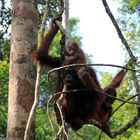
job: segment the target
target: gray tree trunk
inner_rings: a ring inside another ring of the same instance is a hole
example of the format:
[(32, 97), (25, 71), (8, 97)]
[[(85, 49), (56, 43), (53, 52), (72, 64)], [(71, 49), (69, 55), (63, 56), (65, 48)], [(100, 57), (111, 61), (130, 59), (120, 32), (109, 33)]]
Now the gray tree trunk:
[(64, 9), (63, 20), (63, 24), (66, 31), (66, 43), (69, 38), (69, 0), (64, 0)]
[[(37, 12), (37, 0), (13, 0), (12, 3), (12, 30), (11, 45), (10, 58), (9, 79), (9, 87), (8, 108), (8, 113), (7, 134), (7, 140), (23, 140), (24, 136), (24, 133), (26, 125), (30, 110), (32, 106), (34, 97), (35, 73), (35, 68), (32, 62), (31, 56), (32, 52), (37, 46), (38, 17)], [(34, 125), (33, 123), (32, 130), (30, 140), (36, 139), (35, 138), (34, 129)]]

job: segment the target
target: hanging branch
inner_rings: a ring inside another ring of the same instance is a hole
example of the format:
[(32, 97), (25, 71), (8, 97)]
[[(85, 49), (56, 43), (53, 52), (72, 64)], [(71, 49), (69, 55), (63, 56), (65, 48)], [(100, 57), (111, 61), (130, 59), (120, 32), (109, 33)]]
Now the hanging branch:
[[(24, 140), (29, 140), (30, 135), (30, 131), (32, 123), (34, 120), (36, 110), (39, 100), (39, 93), (40, 79), (40, 75), (42, 67), (41, 66), (38, 62), (37, 65), (37, 75), (35, 87), (34, 102), (31, 109), (27, 123), (24, 136)], [(41, 41), (42, 39), (44, 34), (45, 28), (45, 24), (47, 19), (49, 7), (49, 0), (46, 0), (45, 11), (43, 18), (42, 24), (41, 27)]]
[[(63, 139), (69, 140), (69, 138), (67, 132), (66, 125), (62, 110), (60, 109), (62, 108), (61, 105), (63, 100), (65, 96), (65, 94), (60, 94), (60, 96), (58, 100), (57, 99), (56, 104), (57, 106), (59, 111), (62, 124), (57, 135), (55, 139), (59, 138), (60, 137)], [(62, 91), (62, 93), (65, 93), (66, 89), (66, 88), (65, 84)]]
[[(69, 139), (69, 138), (67, 133), (65, 121), (63, 115), (61, 108), (61, 104), (63, 99), (65, 95), (64, 94), (60, 94), (60, 96), (58, 100), (57, 99), (56, 104), (58, 108), (60, 114), (62, 125), (60, 129), (59, 130), (59, 131), (54, 139), (59, 139), (57, 138), (64, 139), (70, 140)], [(65, 41), (66, 31), (62, 25), (62, 22), (58, 20), (55, 20), (55, 23), (59, 28), (61, 32), (62, 36), (60, 42), (61, 46), (61, 51), (62, 49), (63, 51), (65, 46)], [(64, 11), (64, 4), (63, 0), (58, 0), (59, 5), (58, 7), (59, 11), (56, 13), (55, 17), (57, 17), (57, 16), (61, 17)], [(54, 130), (51, 119), (49, 111), (49, 103), (51, 100), (52, 99), (48, 100), (47, 111), (50, 123), (53, 130), (54, 132)], [(61, 56), (62, 60), (61, 60), (63, 64), (64, 53), (62, 53), (62, 50), (61, 52)], [(66, 90), (66, 88), (65, 85), (62, 92), (65, 92)], [(48, 82), (49, 80), (49, 74), (48, 76)], [(56, 96), (54, 95), (54, 93), (52, 97)]]
[[(134, 58), (134, 63), (136, 63), (136, 59), (131, 50), (129, 45), (128, 44), (121, 31), (118, 24), (113, 15), (106, 1), (107, 0), (102, 0), (104, 6), (107, 13), (115, 27), (116, 30), (120, 38), (126, 49), (128, 53), (131, 58)], [(140, 89), (138, 81), (138, 79), (135, 72), (132, 72), (134, 82), (136, 89), (136, 91), (139, 95), (140, 93)], [(140, 102), (140, 97), (138, 97), (138, 101)]]
[(107, 13), (111, 20), (114, 25), (119, 37), (126, 48), (130, 56), (130, 57), (134, 57), (134, 56), (128, 44), (126, 39), (124, 37), (117, 22), (114, 17), (106, 1), (107, 0), (102, 0), (102, 2), (104, 6)]
[[(65, 94), (60, 94), (60, 96), (56, 102), (56, 104), (58, 108), (60, 115), (62, 124), (60, 129), (59, 130), (58, 134), (57, 135), (54, 139), (60, 139), (58, 138), (65, 140), (69, 140), (68, 134), (67, 131), (67, 124), (65, 123), (64, 116), (62, 110), (62, 104), (61, 106), (62, 102), (63, 98), (64, 100)], [(61, 63), (63, 63), (65, 55), (65, 42), (67, 34), (67, 29), (62, 26), (62, 22), (58, 21), (56, 21), (56, 23), (60, 30), (62, 35), (60, 42), (61, 46)], [(63, 0), (59, 0), (59, 11), (58, 13), (62, 15), (63, 12), (66, 11), (66, 7), (64, 10), (64, 2)], [(64, 84), (63, 91), (61, 92), (65, 92), (67, 90), (65, 85)], [(49, 73), (48, 76), (49, 78)]]
[[(64, 61), (65, 55), (65, 46), (67, 31), (66, 33), (66, 28), (63, 27), (62, 22), (58, 21), (56, 21), (56, 23), (58, 26), (61, 32), (61, 38), (60, 42), (61, 48), (61, 65)], [(58, 12), (64, 14), (65, 9), (64, 6), (64, 0), (59, 0), (59, 9), (62, 9)]]
[(30, 135), (30, 131), (33, 120), (34, 122), (35, 113), (39, 100), (39, 92), (40, 80), (40, 76), (41, 68), (39, 64), (36, 66), (38, 66), (37, 69), (37, 75), (35, 89), (35, 93), (34, 102), (30, 112), (26, 127), (24, 136), (24, 140), (29, 140)]
[(44, 35), (45, 27), (48, 15), (49, 11), (49, 0), (45, 0), (46, 6), (45, 4), (45, 9), (43, 18), (41, 26), (41, 31), (40, 35), (41, 39), (42, 39)]
[[(102, 2), (104, 6), (107, 13), (115, 27), (116, 30), (119, 36), (119, 37), (124, 45), (130, 57), (135, 59), (134, 64), (132, 66), (133, 69), (135, 62), (136, 64), (136, 59), (131, 50), (129, 45), (128, 44), (121, 31), (118, 24), (115, 19), (106, 1), (107, 0), (102, 0)], [(115, 137), (115, 136), (120, 134), (125, 131), (138, 121), (140, 117), (140, 106), (138, 105), (137, 107), (138, 111), (137, 115), (129, 122), (122, 128), (116, 132), (114, 132), (113, 137)], [(132, 70), (132, 74), (136, 90), (137, 94), (138, 95), (140, 95), (140, 89), (138, 79), (136, 75), (136, 70), (135, 72), (133, 71)], [(140, 96), (139, 96), (138, 97), (138, 101), (140, 104)], [(119, 108), (121, 106), (120, 104)]]

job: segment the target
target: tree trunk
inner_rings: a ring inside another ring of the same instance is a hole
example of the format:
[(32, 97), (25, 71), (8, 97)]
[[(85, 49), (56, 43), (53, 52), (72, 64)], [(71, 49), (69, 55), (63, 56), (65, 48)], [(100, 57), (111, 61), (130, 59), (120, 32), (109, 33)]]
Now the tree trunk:
[(64, 0), (64, 9), (63, 20), (63, 24), (66, 31), (66, 41), (65, 41), (66, 43), (69, 38), (69, 0)]
[[(12, 3), (12, 28), (11, 47), (10, 58), (9, 79), (9, 87), (8, 108), (8, 114), (7, 135), (7, 140), (23, 140), (24, 136), (24, 133), (26, 125), (30, 110), (31, 109), (34, 97), (35, 73), (35, 67), (32, 62), (31, 56), (32, 52), (35, 48), (37, 45), (38, 18), (37, 11), (37, 0), (28, 1), (26, 0), (13, 0)], [(31, 136), (30, 139), (31, 140), (35, 139), (34, 128), (34, 123), (32, 126)]]

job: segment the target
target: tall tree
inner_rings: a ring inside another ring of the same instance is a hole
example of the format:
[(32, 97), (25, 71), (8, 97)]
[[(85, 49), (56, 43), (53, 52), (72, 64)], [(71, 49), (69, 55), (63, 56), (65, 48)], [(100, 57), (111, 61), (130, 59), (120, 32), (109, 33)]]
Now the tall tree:
[[(12, 3), (12, 30), (11, 45), (10, 58), (9, 79), (9, 87), (8, 108), (8, 114), (7, 139), (10, 140), (23, 140), (26, 124), (29, 114), (33, 101), (34, 96), (35, 74), (35, 68), (33, 65), (31, 57), (32, 51), (37, 45), (38, 18), (37, 11), (37, 0), (28, 1), (26, 0), (13, 0)], [(31, 134), (30, 140), (34, 139), (34, 125), (31, 127), (33, 128)]]

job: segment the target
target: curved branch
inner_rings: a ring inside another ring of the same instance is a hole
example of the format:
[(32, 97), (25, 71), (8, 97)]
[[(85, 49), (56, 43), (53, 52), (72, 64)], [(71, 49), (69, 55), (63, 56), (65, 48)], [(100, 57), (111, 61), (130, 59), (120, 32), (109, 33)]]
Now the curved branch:
[[(129, 45), (128, 44), (121, 31), (118, 24), (115, 19), (106, 1), (107, 0), (102, 0), (102, 2), (104, 6), (107, 13), (115, 27), (116, 30), (120, 38), (126, 49), (128, 53), (131, 58), (135, 58), (131, 50)], [(140, 88), (138, 79), (135, 72), (133, 70), (132, 74), (136, 90), (137, 94), (140, 94)], [(140, 106), (137, 106), (138, 110), (138, 114), (140, 118)], [(138, 96), (138, 102), (140, 102), (140, 96)], [(135, 63), (136, 63), (136, 59), (135, 59)], [(135, 65), (131, 66), (134, 67), (134, 66)]]
[[(128, 103), (128, 101), (136, 97), (136, 96), (140, 96), (140, 94), (137, 94), (129, 98), (123, 102), (113, 111), (112, 115), (122, 106), (126, 103)], [(140, 103), (138, 102), (135, 103), (139, 103), (136, 105), (140, 105)]]
[[(106, 96), (113, 98), (116, 100), (120, 101), (121, 102), (122, 102), (121, 106), (126, 103), (140, 105), (140, 103), (138, 102), (134, 102), (128, 100), (131, 100), (132, 98), (136, 98), (135, 97), (140, 95), (140, 94), (137, 94), (131, 97), (126, 100), (121, 99), (108, 94), (104, 93), (100, 91), (96, 90), (98, 93), (103, 95)], [(49, 102), (50, 103), (53, 99), (54, 97), (55, 99), (55, 96), (68, 93), (73, 93), (74, 95), (75, 92), (84, 91), (90, 91), (90, 92), (93, 90), (83, 89), (77, 90), (79, 89), (75, 90), (71, 90), (63, 91), (55, 93), (50, 97)]]
[(119, 37), (127, 50), (131, 58), (134, 57), (134, 56), (130, 48), (130, 46), (129, 46), (127, 41), (123, 35), (118, 24), (113, 15), (106, 1), (107, 0), (102, 0), (102, 2), (107, 13), (111, 20), (114, 25)]
[(70, 64), (72, 65), (67, 65), (60, 67), (52, 69), (48, 72), (48, 76), (49, 75), (53, 72), (61, 70), (67, 68), (72, 67), (83, 66), (87, 67), (85, 66), (101, 66), (114, 67), (122, 68), (127, 70), (134, 71), (140, 71), (138, 70), (133, 69), (126, 67), (117, 65), (109, 64)]
[[(90, 124), (95, 126), (102, 130), (103, 132), (111, 138), (114, 138), (118, 135), (122, 133), (129, 128), (139, 120), (139, 118), (137, 114), (133, 119), (128, 122), (125, 126), (114, 132), (110, 132), (109, 130), (104, 128), (99, 122), (93, 119), (88, 120), (83, 123), (87, 124)], [(52, 95), (49, 100), (49, 104), (52, 100), (53, 102), (53, 99), (55, 96), (68, 93), (73, 92), (73, 93), (78, 91), (80, 90), (69, 90), (71, 91), (66, 91), (55, 93), (53, 97)], [(136, 95), (135, 95), (129, 98), (125, 101), (121, 99), (117, 98), (114, 99), (116, 99), (124, 103), (121, 104), (121, 106), (126, 103), (136, 104), (140, 104), (136, 102), (132, 102), (128, 101), (135, 97), (139, 95), (138, 94)], [(114, 98), (114, 96), (109, 95), (104, 93), (104, 95), (107, 96)], [(103, 94), (102, 92), (98, 92), (101, 94)], [(83, 89), (86, 90), (88, 89)]]
[(116, 131), (112, 132), (110, 130), (106, 129), (104, 129), (104, 128), (100, 123), (95, 120), (91, 119), (93, 120), (89, 120), (84, 123), (89, 124), (90, 124), (94, 125), (100, 129), (107, 135), (111, 138), (115, 138), (118, 134), (119, 135), (128, 129), (133, 125), (139, 120), (139, 117), (137, 116), (135, 116), (132, 120), (128, 122), (125, 126)]

